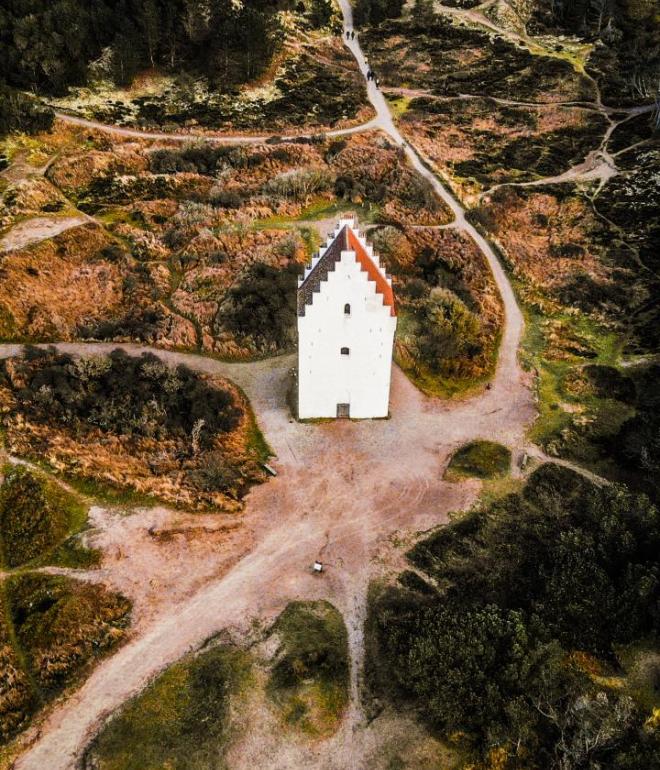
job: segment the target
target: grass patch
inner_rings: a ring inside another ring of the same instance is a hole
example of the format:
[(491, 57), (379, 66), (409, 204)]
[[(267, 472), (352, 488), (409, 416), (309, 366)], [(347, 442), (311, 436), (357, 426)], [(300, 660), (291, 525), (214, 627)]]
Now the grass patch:
[(310, 736), (316, 737), (327, 736), (336, 731), (348, 701), (349, 660), (347, 631), (340, 613), (328, 601), (310, 602), (295, 601), (289, 604), (274, 624), (271, 633), (278, 635), (280, 646), (267, 683), (267, 692), (278, 708), (285, 724)]
[(634, 414), (634, 384), (617, 366), (623, 344), (620, 336), (603, 328), (585, 316), (566, 313), (543, 314), (533, 306), (523, 305), (525, 332), (521, 348), (521, 357), (525, 366), (536, 371), (539, 416), (529, 430), (529, 438), (551, 454), (576, 460), (605, 475), (618, 474), (607, 449), (607, 440), (617, 434), (622, 424)]
[(124, 636), (130, 614), (130, 603), (122, 596), (105, 591), (102, 586), (88, 584), (63, 577), (39, 574), (12, 576), (7, 582), (7, 596), (10, 615), (17, 642), (25, 657), (30, 673), (38, 687), (43, 698), (53, 695), (75, 680), (82, 669), (103, 653), (115, 647)]
[(403, 96), (395, 96), (390, 94), (386, 96), (388, 105), (393, 118), (397, 120), (408, 111), (410, 103), (413, 99), (411, 97)]
[[(58, 576), (31, 574), (13, 576), (0, 583), (0, 743), (5, 743), (26, 727), (36, 710), (68, 686), (75, 683), (93, 662), (116, 646), (123, 639), (129, 618), (130, 604), (123, 596), (108, 592), (101, 587)], [(0, 763), (5, 759), (0, 752)]]
[(77, 496), (70, 493), (55, 482), (24, 466), (7, 465), (2, 469), (5, 479), (0, 491), (0, 563), (7, 568), (53, 564), (59, 566), (88, 567), (98, 562), (98, 553), (82, 546), (76, 537), (87, 525), (87, 507)]
[(224, 646), (218, 646), (183, 659), (169, 668), (159, 676), (139, 695), (131, 701), (106, 725), (87, 752), (87, 765), (103, 770), (200, 770), (226, 767), (223, 756), (230, 734), (230, 708), (232, 699), (250, 676), (250, 660), (246, 653)]
[(259, 463), (265, 463), (270, 458), (275, 456), (275, 452), (271, 448), (259, 427), (256, 416), (246, 396), (245, 402), (248, 413), (248, 424), (246, 438), (246, 444), (248, 451), (254, 454)]
[(470, 477), (475, 477), (483, 479), (490, 479), (505, 475), (509, 472), (511, 464), (511, 451), (506, 447), (498, 443), (486, 440), (476, 440), (462, 446), (451, 457), (445, 476), (448, 480)]

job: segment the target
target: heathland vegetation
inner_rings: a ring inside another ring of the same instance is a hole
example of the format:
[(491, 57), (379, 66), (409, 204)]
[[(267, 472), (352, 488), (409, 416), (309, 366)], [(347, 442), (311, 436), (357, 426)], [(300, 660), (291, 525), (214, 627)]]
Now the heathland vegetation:
[(395, 703), (411, 705), (425, 722), (468, 752), (501, 762), (498, 767), (548, 767), (577, 768), (601, 766), (618, 770), (655, 766), (660, 752), (652, 711), (657, 704), (657, 657), (647, 655), (646, 639), (658, 634), (658, 585), (660, 526), (657, 509), (643, 496), (634, 495), (621, 487), (597, 487), (571, 471), (546, 464), (533, 473), (523, 490), (470, 513), (415, 545), (408, 558), (427, 580), (403, 580), (417, 589), (394, 587), (374, 591), (371, 609), (369, 679), (374, 693)]
[(3, 675), (0, 680), (0, 741), (5, 742), (26, 726), (36, 710), (59, 694), (63, 688), (75, 683), (94, 661), (117, 646), (125, 636), (131, 605), (122, 595), (106, 591), (103, 587), (68, 578), (43, 574), (18, 574), (3, 580), (0, 586), (0, 661)]
[(230, 383), (203, 378), (185, 367), (169, 368), (152, 354), (134, 358), (117, 349), (107, 357), (75, 358), (52, 350), (26, 349), (23, 357), (5, 360), (0, 367), (0, 386), (7, 446), (16, 453), (37, 458), (72, 476), (199, 507), (214, 506), (236, 508), (253, 482), (263, 479), (258, 463), (263, 460), (263, 442), (254, 439), (259, 434), (243, 397)]
[(87, 523), (87, 507), (77, 496), (39, 473), (22, 465), (8, 465), (3, 469), (4, 477), (0, 490), (0, 568), (9, 569), (29, 565), (40, 565), (44, 564), (76, 567), (91, 566), (97, 561), (98, 553), (81, 545), (78, 536)]

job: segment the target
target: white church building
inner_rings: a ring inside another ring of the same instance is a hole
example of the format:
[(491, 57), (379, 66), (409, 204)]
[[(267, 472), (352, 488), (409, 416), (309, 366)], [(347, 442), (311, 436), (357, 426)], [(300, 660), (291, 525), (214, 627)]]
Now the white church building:
[(388, 416), (394, 333), (397, 322), (391, 281), (365, 238), (359, 232), (353, 218), (342, 218), (325, 245), (313, 259), (299, 282), (297, 297), (298, 357), (298, 415), (299, 419), (344, 417), (359, 418), (380, 418)]

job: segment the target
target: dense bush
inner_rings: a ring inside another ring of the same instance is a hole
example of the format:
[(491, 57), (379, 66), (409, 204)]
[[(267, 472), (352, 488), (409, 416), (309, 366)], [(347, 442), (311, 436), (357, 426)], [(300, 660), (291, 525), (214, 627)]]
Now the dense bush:
[(479, 320), (456, 295), (447, 289), (436, 287), (425, 297), (407, 303), (414, 326), (407, 336), (413, 349), (413, 356), (426, 364), (432, 372), (457, 375), (463, 367), (481, 351), (480, 331), (481, 327)]
[(617, 459), (630, 477), (630, 482), (647, 492), (656, 502), (660, 501), (660, 366), (653, 365), (642, 370), (636, 378), (637, 394), (635, 415), (624, 422), (617, 434), (610, 439), (607, 448)]
[(27, 96), (11, 88), (4, 86), (0, 79), (0, 136), (10, 132), (22, 132), (30, 134), (48, 130), (52, 127), (54, 116), (53, 110), (41, 104), (35, 99)]
[(544, 767), (586, 768), (618, 749), (622, 768), (635, 753), (648, 758), (658, 749), (641, 734), (642, 716), (627, 697), (602, 693), (570, 656), (573, 651), (586, 651), (615, 661), (614, 647), (660, 631), (660, 516), (649, 500), (617, 487), (598, 488), (568, 469), (546, 464), (532, 474), (523, 492), (509, 496), (446, 527), (414, 548), (409, 559), (432, 577), (437, 592), (389, 589), (374, 602), (371, 619), (379, 659), (369, 662), (374, 682), (391, 695), (411, 699), (431, 723), (445, 731), (469, 731), (483, 749), (501, 741)]
[(400, 16), (404, 5), (404, 0), (357, 0), (354, 5), (354, 21), (357, 26), (371, 24), (375, 25), (388, 18), (395, 18)]
[(55, 545), (66, 535), (69, 523), (66, 510), (52, 503), (48, 498), (45, 480), (23, 467), (17, 466), (9, 470), (0, 489), (0, 543), (2, 547), (2, 561), (8, 567), (16, 567), (44, 553)]
[(263, 351), (288, 349), (292, 346), (295, 338), (296, 306), (296, 291), (299, 267), (294, 263), (284, 268), (277, 268), (261, 263), (255, 263), (245, 273), (239, 283), (231, 288), (217, 314), (215, 323), (219, 332), (224, 329), (233, 333), (238, 338), (245, 341), (251, 341), (257, 350)]
[[(13, 362), (14, 372), (11, 380), (21, 410), (29, 419), (46, 424), (58, 423), (83, 436), (91, 427), (117, 434), (158, 438), (190, 436), (194, 426), (203, 420), (202, 445), (207, 445), (217, 433), (233, 430), (238, 424), (240, 412), (229, 392), (209, 385), (184, 365), (172, 370), (151, 353), (132, 358), (119, 349), (102, 358), (74, 358), (51, 349), (26, 348), (26, 356)], [(7, 363), (3, 361), (0, 377), (6, 372)], [(5, 373), (5, 383), (10, 381)]]
[(115, 340), (119, 338), (126, 338), (130, 340), (136, 340), (147, 343), (151, 343), (155, 341), (165, 319), (164, 313), (160, 309), (150, 308), (143, 309), (133, 308), (124, 315), (118, 318), (99, 321), (93, 324), (89, 324), (79, 327), (78, 333), (82, 339)]

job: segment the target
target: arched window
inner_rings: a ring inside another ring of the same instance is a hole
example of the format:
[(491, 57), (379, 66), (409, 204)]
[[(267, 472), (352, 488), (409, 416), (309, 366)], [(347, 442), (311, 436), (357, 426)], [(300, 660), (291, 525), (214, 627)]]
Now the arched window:
[(340, 353), (341, 351), (341, 355), (349, 355), (350, 352), (348, 347), (342, 347)]
[(351, 307), (349, 303), (346, 303), (344, 306), (344, 314), (346, 315), (350, 315), (351, 313)]

